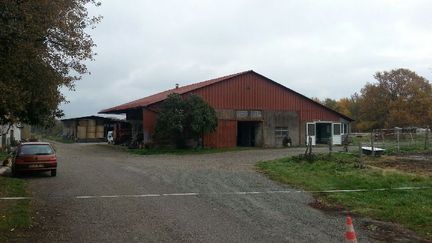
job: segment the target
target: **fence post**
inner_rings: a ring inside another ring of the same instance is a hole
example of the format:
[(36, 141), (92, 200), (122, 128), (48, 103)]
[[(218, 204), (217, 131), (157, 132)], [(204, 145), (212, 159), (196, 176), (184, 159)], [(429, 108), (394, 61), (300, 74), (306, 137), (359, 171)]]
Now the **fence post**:
[(399, 132), (400, 134), (400, 132), (398, 127), (394, 128), (396, 129), (397, 141), (397, 150), (399, 154), (400, 150), (400, 138), (399, 140), (400, 136)]
[(429, 126), (426, 127), (425, 141), (424, 145), (424, 149), (427, 150), (429, 146)]
[(309, 137), (309, 155), (313, 154), (312, 153), (312, 137)]
[(345, 153), (346, 152), (348, 152), (349, 138), (349, 134), (345, 134), (347, 135), (344, 135), (344, 142), (343, 144)]
[(359, 141), (359, 161), (358, 159), (359, 163), (358, 166), (359, 168), (363, 168), (363, 164), (362, 155), (363, 154), (362, 147), (362, 143), (363, 142)]
[(374, 136), (374, 130), (372, 130), (371, 135), (371, 148), (372, 154), (371, 152), (372, 156), (375, 156), (374, 143), (374, 138), (375, 134)]
[(416, 139), (415, 141), (412, 134), (412, 130), (410, 128), (410, 136), (411, 138), (410, 145), (413, 145), (411, 144), (412, 142), (415, 147), (416, 145)]
[(331, 136), (329, 139), (328, 146), (329, 144), (329, 153), (331, 156), (332, 150), (332, 141), (333, 143), (332, 138)]

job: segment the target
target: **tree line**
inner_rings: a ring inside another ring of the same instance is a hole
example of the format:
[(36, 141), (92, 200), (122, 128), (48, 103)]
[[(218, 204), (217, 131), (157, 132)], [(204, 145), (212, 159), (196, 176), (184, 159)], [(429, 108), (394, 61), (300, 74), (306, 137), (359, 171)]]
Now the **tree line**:
[(394, 70), (378, 72), (374, 76), (376, 82), (372, 83), (368, 83), (361, 89), (359, 93), (355, 93), (349, 97), (342, 98), (338, 100), (329, 98), (324, 99), (312, 98), (319, 102), (330, 108), (350, 117), (354, 119), (353, 127), (353, 131), (369, 131), (373, 129), (401, 127), (424, 127), (432, 125), (432, 87), (430, 83), (427, 79), (408, 69), (400, 68)]

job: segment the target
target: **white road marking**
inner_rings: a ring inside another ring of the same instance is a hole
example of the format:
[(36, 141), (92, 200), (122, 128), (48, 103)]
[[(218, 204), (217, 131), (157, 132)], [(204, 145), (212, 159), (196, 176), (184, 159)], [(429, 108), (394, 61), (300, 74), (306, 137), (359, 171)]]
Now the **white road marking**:
[(162, 195), (160, 194), (143, 194), (139, 195), (128, 195), (128, 197), (158, 197)]
[(74, 198), (81, 199), (94, 198), (97, 196), (77, 196)]
[(0, 197), (0, 200), (25, 200), (32, 199), (31, 197)]
[[(265, 194), (277, 194), (300, 193), (340, 193), (363, 192), (381, 191), (402, 190), (411, 190), (432, 189), (432, 186), (423, 186), (421, 187), (407, 187), (385, 188), (359, 189), (339, 189), (331, 190), (313, 191), (291, 190), (279, 190), (257, 191), (221, 192), (205, 193), (194, 192), (178, 193), (151, 194), (137, 194), (115, 195), (86, 195), (76, 196), (72, 198), (79, 199), (86, 199), (109, 198), (131, 198), (154, 197), (161, 197), (184, 196), (189, 196), (212, 195), (242, 195)], [(32, 197), (0, 197), (0, 200), (28, 200), (32, 199)]]
[(173, 193), (169, 194), (162, 194), (162, 196), (195, 196), (200, 194), (198, 193)]

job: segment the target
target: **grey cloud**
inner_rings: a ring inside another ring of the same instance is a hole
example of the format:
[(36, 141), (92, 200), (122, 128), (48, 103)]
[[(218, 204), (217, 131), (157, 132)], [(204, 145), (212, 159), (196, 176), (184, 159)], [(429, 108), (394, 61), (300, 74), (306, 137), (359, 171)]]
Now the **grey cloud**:
[(409, 68), (430, 79), (432, 63), (432, 22), (430, 16), (432, 5), (429, 1), (372, 0), (368, 1), (268, 1), (250, 0), (228, 1), (136, 1), (104, 1), (100, 8), (91, 8), (91, 13), (104, 15), (104, 19), (96, 29), (90, 32), (98, 46), (96, 60), (88, 65), (92, 74), (77, 83), (77, 92), (66, 92), (70, 103), (62, 106), (68, 117), (84, 114), (93, 114), (102, 109), (171, 88), (177, 83), (182, 85), (241, 71), (252, 69), (307, 96), (340, 98), (348, 96), (358, 91), (367, 82), (373, 82), (373, 74), (378, 71), (401, 67)]

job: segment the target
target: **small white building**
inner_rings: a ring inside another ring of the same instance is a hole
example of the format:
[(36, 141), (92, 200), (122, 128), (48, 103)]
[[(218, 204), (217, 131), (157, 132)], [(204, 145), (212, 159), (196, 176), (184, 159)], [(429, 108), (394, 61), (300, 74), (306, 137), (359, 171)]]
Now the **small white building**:
[(11, 126), (7, 125), (0, 125), (0, 148), (2, 148), (2, 149), (10, 145), (12, 141), (20, 141), (21, 139), (21, 131), (22, 127), (19, 125), (18, 125), (15, 124)]

